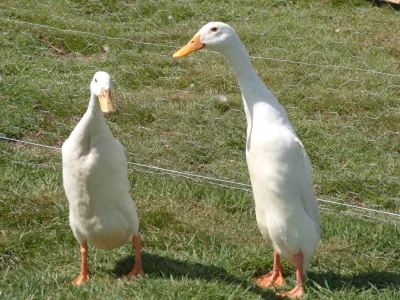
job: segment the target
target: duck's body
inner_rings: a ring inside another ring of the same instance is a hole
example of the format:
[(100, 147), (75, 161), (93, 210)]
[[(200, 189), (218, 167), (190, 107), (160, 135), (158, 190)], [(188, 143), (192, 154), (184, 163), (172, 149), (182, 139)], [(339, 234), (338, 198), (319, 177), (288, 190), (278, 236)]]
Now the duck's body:
[(300, 251), (304, 256), (303, 268), (305, 273), (314, 254), (319, 240), (320, 226), (320, 217), (312, 182), (312, 171), (310, 161), (302, 143), (298, 138), (285, 110), (254, 71), (249, 60), (241, 60), (240, 69), (234, 68), (237, 72), (242, 93), (247, 122), (247, 133), (246, 156), (255, 203), (257, 223), (263, 236), (279, 255), (290, 261)]
[[(120, 142), (114, 138), (106, 123), (99, 101), (99, 96), (103, 91), (98, 93), (94, 92), (96, 85), (100, 85), (103, 77), (103, 85), (107, 86), (108, 74), (104, 72), (97, 72), (91, 85), (92, 93), (88, 109), (69, 137), (62, 146), (63, 174), (64, 187), (69, 204), (69, 214), (70, 225), (76, 239), (81, 246), (83, 265), (81, 275), (73, 283), (79, 285), (88, 279), (87, 256), (87, 242), (100, 249), (113, 249), (121, 246), (132, 238), (135, 247), (136, 255), (136, 262), (134, 275), (142, 273), (140, 251), (139, 220), (135, 204), (129, 193), (130, 185), (128, 180), (127, 163), (124, 149)], [(114, 107), (110, 107), (106, 112), (112, 111)]]
[(251, 134), (247, 139), (252, 141), (247, 149), (246, 155), (255, 202), (256, 216), (259, 228), (263, 236), (272, 246), (279, 255), (292, 262), (294, 255), (300, 252), (304, 255), (303, 267), (305, 272), (315, 252), (319, 239), (319, 219), (318, 208), (310, 202), (316, 198), (312, 192), (312, 181), (309, 181), (309, 177), (304, 173), (308, 158), (300, 141), (291, 130), (284, 126), (278, 125), (270, 125), (264, 130), (250, 130)]
[(87, 242), (100, 249), (113, 249), (121, 246), (134, 235), (138, 235), (139, 220), (135, 204), (129, 193), (130, 185), (128, 180), (127, 163), (123, 146), (113, 136), (106, 123), (102, 111), (89, 109), (82, 118), (62, 147), (64, 188), (69, 202), (70, 220), (70, 225), (77, 240), (80, 244)]
[(233, 67), (241, 89), (248, 126), (247, 132), (246, 156), (255, 203), (257, 223), (264, 238), (273, 247), (275, 254), (274, 268), (272, 272), (257, 279), (257, 283), (262, 287), (268, 287), (274, 285), (283, 285), (282, 268), (280, 261), (280, 255), (297, 266), (298, 286), (283, 296), (300, 297), (304, 294), (304, 281), (306, 277), (306, 271), (317, 247), (320, 233), (320, 217), (312, 182), (312, 173), (311, 164), (302, 143), (298, 138), (288, 118), (285, 110), (258, 76), (252, 66), (248, 53), (235, 32), (229, 25), (218, 22), (213, 22), (204, 26), (187, 45), (177, 52), (174, 57), (183, 56), (204, 47), (220, 52), (226, 57)]

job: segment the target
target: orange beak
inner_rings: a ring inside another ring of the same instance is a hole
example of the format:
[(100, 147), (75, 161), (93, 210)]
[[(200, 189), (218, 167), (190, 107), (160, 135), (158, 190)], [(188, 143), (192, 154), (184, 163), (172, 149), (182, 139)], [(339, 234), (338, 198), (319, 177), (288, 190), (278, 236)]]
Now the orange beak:
[(173, 58), (177, 58), (185, 56), (189, 54), (205, 47), (205, 44), (201, 43), (199, 34), (198, 34), (194, 36), (189, 43), (179, 50), (173, 54)]
[(115, 111), (114, 106), (112, 102), (111, 94), (110, 90), (107, 90), (101, 89), (101, 92), (99, 98), (101, 109), (104, 113), (111, 113)]

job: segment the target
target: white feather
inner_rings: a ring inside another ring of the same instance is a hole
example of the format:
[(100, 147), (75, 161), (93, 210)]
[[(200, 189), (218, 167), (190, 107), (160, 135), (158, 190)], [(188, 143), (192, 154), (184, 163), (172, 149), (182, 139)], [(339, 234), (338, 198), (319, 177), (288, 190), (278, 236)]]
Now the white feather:
[(318, 245), (321, 227), (319, 211), (312, 182), (312, 170), (310, 161), (302, 143), (297, 136), (288, 118), (285, 110), (280, 104), (253, 69), (249, 56), (244, 46), (235, 32), (229, 25), (219, 22), (211, 22), (203, 27), (197, 34), (206, 48), (222, 53), (232, 65), (237, 77), (242, 93), (247, 122), (247, 140), (246, 155), (255, 202), (257, 223), (263, 236), (273, 247), (276, 252), (288, 260), (293, 261), (294, 256), (300, 252), (304, 254), (304, 272), (306, 271)]
[[(92, 94), (88, 110), (84, 115), (62, 147), (63, 171), (64, 188), (69, 202), (70, 224), (75, 237), (80, 244), (88, 242), (100, 249), (112, 249), (120, 246), (134, 235), (138, 235), (139, 220), (135, 204), (129, 193), (130, 185), (128, 180), (127, 161), (123, 146), (113, 136), (106, 123), (93, 87), (95, 83), (93, 78), (91, 86)], [(99, 72), (94, 76), (99, 85), (110, 76), (104, 72)], [(111, 82), (106, 82), (104, 86), (111, 88)]]

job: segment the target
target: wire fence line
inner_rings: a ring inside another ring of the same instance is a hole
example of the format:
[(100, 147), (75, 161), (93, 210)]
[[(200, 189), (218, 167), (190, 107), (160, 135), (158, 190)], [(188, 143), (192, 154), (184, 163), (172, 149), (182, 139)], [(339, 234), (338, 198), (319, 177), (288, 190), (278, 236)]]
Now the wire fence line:
[[(400, 211), (399, 173), (396, 168), (400, 170), (398, 140), (400, 134), (399, 121), (400, 60), (399, 11), (392, 9), (376, 9), (361, 1), (348, 1), (347, 8), (327, 8), (327, 3), (313, 2), (313, 9), (283, 1), (264, 1), (260, 7), (245, 3), (239, 8), (226, 4), (209, 6), (191, 1), (102, 2), (98, 1), (66, 1), (52, 2), (37, 0), (36, 5), (20, 2), (7, 6), (0, 14), (0, 25), (3, 29), (0, 40), (6, 59), (0, 63), (0, 98), (4, 98), (6, 110), (0, 125), (0, 140), (58, 151), (85, 109), (88, 85), (91, 77), (99, 68), (108, 70), (113, 78), (118, 111), (122, 117), (109, 119), (109, 126), (126, 147), (129, 165), (139, 171), (189, 178), (201, 182), (247, 191), (251, 191), (244, 155), (245, 123), (239, 88), (229, 66), (211, 51), (189, 57), (181, 62), (172, 62), (171, 53), (184, 43), (207, 21), (220, 19), (234, 26), (249, 51), (256, 70), (285, 107), (313, 162), (317, 193), (324, 210), (335, 212), (335, 207), (349, 208), (345, 213), (360, 211), (397, 218)], [(39, 164), (28, 160), (20, 163), (54, 167), (42, 160)]]
[[(158, 44), (156, 43), (151, 43), (138, 41), (131, 39), (115, 37), (104, 35), (99, 35), (91, 32), (60, 28), (55, 27), (46, 25), (28, 22), (13, 19), (3, 18), (4, 21), (17, 23), (34, 26), (51, 30), (62, 31), (62, 32), (86, 35), (118, 41), (126, 41), (135, 44), (139, 44), (143, 45), (152, 46), (164, 47), (173, 49), (177, 47), (173, 45)], [(334, 68), (371, 73), (375, 75), (391, 76), (396, 77), (400, 77), (400, 74), (396, 74), (379, 71), (371, 69), (356, 68), (348, 67), (340, 65), (320, 64), (315, 64), (306, 62), (289, 60), (283, 59), (278, 59), (266, 57), (255, 56), (249, 55), (253, 59), (268, 60), (272, 60), (277, 61), (281, 63), (286, 63), (317, 67), (330, 68)], [(215, 52), (208, 50), (204, 50), (208, 52), (214, 53)]]
[[(154, 174), (164, 174), (186, 178), (186, 179), (199, 180), (206, 183), (215, 185), (226, 188), (241, 190), (248, 192), (251, 192), (251, 185), (226, 179), (214, 178), (192, 173), (162, 168), (155, 166), (136, 163), (128, 161), (128, 166), (132, 166), (139, 171)], [(400, 222), (400, 214), (390, 212), (371, 208), (352, 205), (345, 203), (317, 198), (318, 201), (327, 204), (332, 204), (336, 206), (343, 206), (355, 210), (359, 210), (365, 212), (370, 212), (397, 218), (399, 220), (395, 222)], [(20, 140), (0, 136), (0, 139), (8, 141), (31, 145), (53, 150), (61, 151), (61, 148)], [(356, 215), (382, 221), (391, 221), (389, 220), (375, 217), (360, 213), (342, 211), (333, 209), (330, 207), (322, 207), (322, 211), (331, 211), (338, 212), (350, 215)], [(25, 164), (45, 168), (62, 168), (61, 164), (54, 165), (36, 164), (19, 161), (14, 161), (10, 160), (10, 163)], [(148, 169), (147, 171), (140, 168)]]
[(96, 34), (91, 32), (75, 30), (69, 29), (59, 28), (51, 26), (35, 23), (18, 20), (6, 18), (2, 19), (8, 22), (21, 23), (19, 24), (29, 25), (46, 29), (51, 30), (61, 31), (67, 33), (71, 33), (83, 35), (89, 35), (94, 37), (105, 38), (111, 40), (122, 41), (126, 41), (131, 43), (144, 45), (153, 46), (160, 46), (164, 47), (175, 48), (174, 46), (168, 45), (163, 45), (155, 43), (150, 43), (137, 41), (132, 39), (124, 38), (114, 37), (103, 35)]

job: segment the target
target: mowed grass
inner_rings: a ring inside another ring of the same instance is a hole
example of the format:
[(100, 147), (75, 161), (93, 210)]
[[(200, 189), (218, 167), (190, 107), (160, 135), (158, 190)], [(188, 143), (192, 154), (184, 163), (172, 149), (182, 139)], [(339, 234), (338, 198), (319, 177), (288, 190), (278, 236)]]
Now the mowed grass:
[[(265, 273), (272, 268), (272, 253), (263, 241), (256, 225), (252, 198), (248, 192), (228, 190), (168, 176), (156, 176), (131, 171), (132, 193), (140, 211), (144, 269), (147, 276), (139, 280), (118, 282), (118, 278), (132, 269), (134, 260), (132, 246), (128, 243), (117, 250), (105, 251), (90, 248), (89, 257), (92, 278), (85, 286), (77, 288), (68, 283), (80, 273), (80, 256), (77, 244), (68, 225), (68, 208), (62, 187), (61, 169), (47, 169), (1, 161), (2, 178), (0, 184), (2, 191), (1, 200), (4, 205), (0, 245), (1, 257), (0, 265), (2, 272), (0, 287), (4, 299), (57, 299), (61, 298), (150, 299), (274, 299), (274, 291), (258, 289), (251, 281), (252, 277)], [(307, 299), (397, 299), (400, 293), (399, 229), (391, 223), (379, 222), (375, 223), (333, 214), (322, 214), (324, 229), (317, 254), (310, 268)], [(295, 270), (290, 264), (284, 264), (288, 278), (285, 289), (294, 286)]]
[[(364, 1), (259, 1), (100, 1), (6, 1), (0, 3), (0, 100), (2, 104), (0, 136), (60, 147), (85, 111), (89, 100), (89, 84), (94, 73), (101, 69), (109, 72), (113, 79), (113, 94), (118, 112), (107, 118), (114, 135), (126, 146), (129, 161), (248, 183), (244, 153), (246, 124), (239, 90), (230, 67), (220, 55), (205, 51), (177, 61), (172, 60), (171, 55), (181, 45), (185, 44), (202, 25), (211, 20), (227, 21), (235, 28), (252, 56), (255, 69), (285, 107), (312, 160), (317, 195), (321, 198), (400, 213), (399, 198), (400, 66), (399, 11), (389, 6), (375, 7)], [(273, 299), (274, 292), (257, 289), (250, 278), (268, 272), (272, 267), (272, 254), (257, 229), (251, 193), (170, 176), (150, 174), (131, 169), (132, 195), (138, 206), (144, 243), (144, 267), (147, 277), (133, 282), (117, 283), (117, 278), (132, 269), (134, 260), (131, 244), (109, 252), (90, 248), (91, 281), (83, 287), (75, 288), (67, 284), (79, 274), (80, 258), (78, 247), (68, 226), (68, 208), (62, 185), (60, 152), (30, 145), (0, 140), (0, 297), (19, 299), (97, 298), (182, 299)], [(400, 295), (400, 240), (398, 223), (368, 220), (340, 207), (322, 206), (323, 231), (320, 245), (309, 272), (308, 299), (398, 299)], [(295, 271), (290, 265), (285, 265), (289, 278), (286, 288), (294, 286)]]

